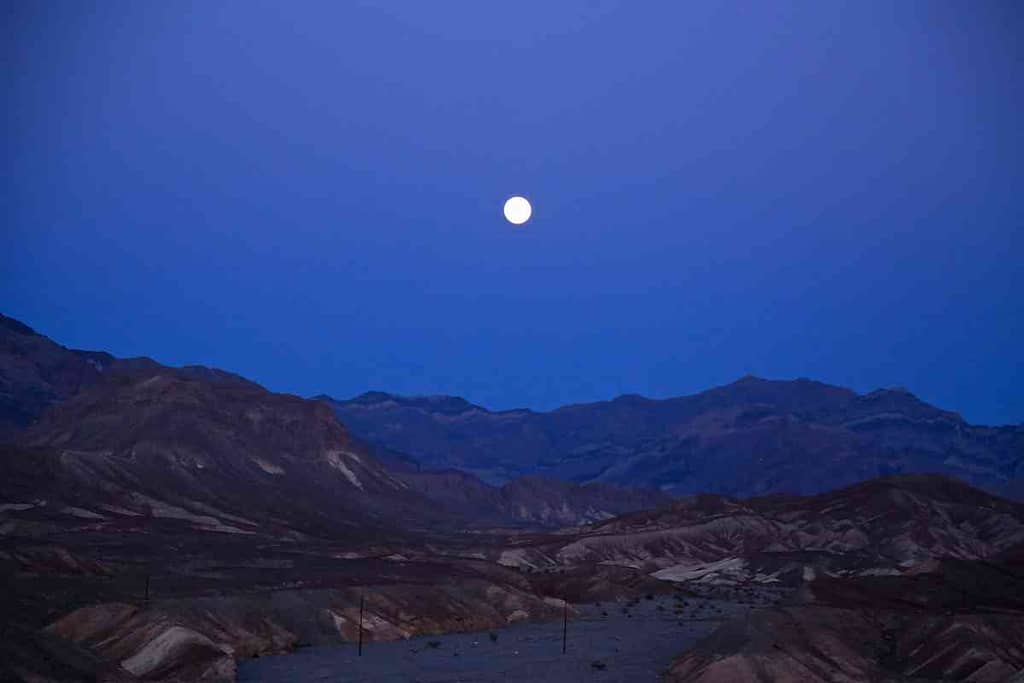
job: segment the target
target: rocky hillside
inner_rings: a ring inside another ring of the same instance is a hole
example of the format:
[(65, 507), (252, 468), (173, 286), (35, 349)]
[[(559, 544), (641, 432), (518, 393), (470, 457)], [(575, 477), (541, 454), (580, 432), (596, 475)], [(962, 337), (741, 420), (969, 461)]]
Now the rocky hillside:
[(244, 531), (283, 525), (306, 534), (361, 527), (375, 519), (388, 527), (541, 525), (552, 526), (583, 524), (668, 501), (664, 494), (532, 479), (496, 488), (460, 473), (423, 471), (408, 456), (355, 439), (323, 403), (271, 392), (234, 374), (202, 367), (169, 368), (149, 359), (118, 359), (106, 353), (69, 350), (13, 319), (1, 318), (0, 325), (0, 439), (18, 442), (2, 466), (29, 477), (34, 469), (49, 472), (47, 481), (28, 481), (20, 492), (10, 481), (5, 495), (11, 504), (22, 506), (40, 484), (66, 507), (107, 520), (113, 507), (139, 514), (191, 519), (197, 524)]
[(775, 381), (746, 377), (736, 382), (694, 395), (657, 401), (633, 395), (603, 402), (568, 406), (544, 413), (522, 410), (493, 412), (456, 397), (406, 397), (374, 392), (349, 400), (328, 399), (338, 415), (358, 436), (410, 455), (429, 467), (463, 469), (496, 484), (529, 473), (581, 482), (606, 482), (625, 486), (658, 488), (679, 494), (709, 492), (746, 496), (776, 492), (813, 493), (888, 474), (923, 472), (946, 473), (996, 493), (1013, 497), (1024, 496), (1024, 426), (986, 427), (968, 424), (959, 415), (930, 406), (901, 388), (863, 394), (809, 380)]
[(505, 546), (499, 561), (523, 568), (530, 576), (549, 577), (562, 585), (618, 567), (678, 585), (683, 591), (747, 602), (766, 589), (793, 591), (783, 605), (758, 607), (743, 618), (726, 623), (692, 649), (679, 655), (666, 678), (681, 683), (758, 683), (762, 681), (821, 682), (954, 680), (992, 683), (1009, 680), (1024, 664), (1024, 507), (939, 475), (905, 475), (874, 480), (816, 496), (769, 496), (744, 500), (704, 494), (655, 510), (629, 514), (559, 537), (514, 539)]
[(565, 527), (601, 521), (626, 513), (668, 504), (673, 498), (662, 492), (650, 489), (631, 489), (598, 483), (583, 485), (540, 477), (522, 477), (500, 486), (490, 486), (469, 473), (453, 469), (441, 471), (397, 471), (395, 476), (443, 508), (466, 519), (473, 526), (561, 527)]
[[(358, 441), (353, 439), (325, 405), (296, 397), (273, 393), (234, 375), (204, 368), (110, 369), (101, 381), (52, 407), (18, 439), (27, 451), (10, 456), (16, 461), (5, 464), (27, 474), (44, 461), (51, 476), (43, 484), (50, 506), (59, 501), (96, 520), (115, 520), (140, 514), (189, 520), (193, 524), (241, 534), (272, 526), (304, 533), (333, 533), (377, 520), (429, 516), (430, 505), (380, 465)], [(5, 490), (6, 500), (22, 505), (43, 494), (37, 490), (23, 491)], [(19, 463), (16, 458), (28, 458), (34, 462)]]
[[(498, 627), (516, 620), (554, 617), (560, 612), (525, 574), (484, 560), (503, 539), (479, 530), (486, 526), (575, 524), (665, 501), (663, 494), (531, 479), (496, 489), (466, 475), (422, 472), (402, 454), (388, 453), (389, 467), (376, 457), (382, 451), (351, 435), (325, 403), (272, 392), (231, 373), (200, 367), (169, 368), (147, 359), (121, 360), (106, 354), (71, 351), (6, 318), (1, 329), (5, 352), (0, 370), (8, 419), (7, 444), (0, 445), (0, 594), (3, 604), (0, 675), (29, 680), (232, 680), (236, 658), (286, 651), (300, 643), (327, 643), (354, 638), (354, 611), (365, 595), (368, 638), (401, 638), (413, 634)], [(477, 534), (460, 534), (468, 526), (477, 527)]]
[(1004, 561), (983, 563), (951, 560), (901, 575), (817, 579), (809, 583), (799, 601), (787, 606), (754, 612), (750, 618), (729, 622), (676, 660), (665, 679), (677, 683), (758, 683), (765, 680), (831, 683), (838, 681), (970, 681), (976, 683), (997, 683), (1020, 680), (1024, 663), (1024, 565)]
[(1024, 505), (993, 496), (951, 479), (936, 475), (907, 475), (871, 481), (829, 493), (805, 497), (785, 496), (739, 499), (708, 495), (698, 496), (655, 510), (625, 515), (555, 539), (525, 539), (503, 551), (501, 562), (540, 571), (556, 567), (613, 565), (639, 569), (665, 580), (693, 584), (798, 584), (819, 575), (892, 575), (935, 558), (978, 560), (993, 558), (1024, 541)]

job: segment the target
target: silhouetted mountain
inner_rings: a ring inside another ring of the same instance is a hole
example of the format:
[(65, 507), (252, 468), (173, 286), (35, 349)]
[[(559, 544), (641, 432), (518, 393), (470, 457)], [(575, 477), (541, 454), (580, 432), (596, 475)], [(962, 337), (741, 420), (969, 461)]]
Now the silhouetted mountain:
[[(68, 349), (37, 333), (30, 327), (16, 320), (0, 314), (0, 442), (11, 440), (16, 433), (36, 420), (46, 408), (97, 382), (103, 372), (120, 363), (125, 363), (104, 352), (84, 351)], [(146, 364), (147, 358), (126, 362), (138, 365)]]
[(812, 493), (879, 476), (904, 472), (935, 472), (953, 475), (992, 491), (1016, 497), (1024, 496), (1024, 426), (989, 427), (969, 425), (957, 414), (928, 405), (903, 389), (886, 389), (864, 394), (810, 380), (776, 381), (750, 377), (691, 396), (660, 400), (631, 395), (604, 402), (568, 406), (544, 413), (521, 410), (493, 412), (456, 398), (409, 398), (374, 392), (349, 401), (329, 400), (338, 415), (357, 435), (410, 455), (428, 467), (463, 469), (496, 484), (528, 473), (580, 482), (605, 482), (625, 486), (658, 488), (675, 493), (715, 492), (733, 495), (755, 495), (774, 492)]

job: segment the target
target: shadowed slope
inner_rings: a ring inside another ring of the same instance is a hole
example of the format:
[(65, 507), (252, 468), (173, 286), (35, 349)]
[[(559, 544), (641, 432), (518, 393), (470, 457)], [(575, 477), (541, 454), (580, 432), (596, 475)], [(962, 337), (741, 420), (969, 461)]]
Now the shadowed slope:
[(1014, 496), (1024, 495), (1024, 427), (973, 427), (954, 414), (928, 405), (903, 389), (880, 390), (864, 395), (811, 380), (773, 381), (748, 376), (734, 383), (690, 396), (659, 400), (630, 395), (603, 402), (568, 406), (544, 413), (522, 410), (492, 412), (456, 397), (404, 397), (374, 392), (347, 401), (329, 400), (340, 418), (363, 438), (409, 454), (430, 467), (454, 467), (471, 471), (491, 482), (501, 482), (525, 474), (538, 474), (581, 482), (599, 481), (634, 487), (656, 487), (679, 493), (716, 492), (732, 495), (755, 495), (774, 492), (813, 493), (876, 477), (903, 472), (943, 472), (998, 493)]
[(339, 424), (327, 405), (269, 391), (229, 373), (197, 367), (177, 369), (159, 367), (150, 369), (111, 372), (93, 386), (52, 408), (19, 438), (24, 446), (49, 453), (50, 464), (67, 482), (61, 493), (102, 518), (111, 516), (79, 493), (84, 488), (107, 496), (106, 504), (149, 508), (154, 515), (173, 516), (247, 533), (275, 525), (310, 533), (346, 530), (377, 520), (391, 526), (400, 517), (432, 518), (425, 500), (393, 477)]

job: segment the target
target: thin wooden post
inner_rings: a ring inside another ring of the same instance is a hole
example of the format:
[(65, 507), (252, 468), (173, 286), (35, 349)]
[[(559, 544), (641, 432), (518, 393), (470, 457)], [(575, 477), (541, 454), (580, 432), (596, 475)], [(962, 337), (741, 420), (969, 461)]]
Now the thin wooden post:
[(363, 638), (363, 617), (365, 598), (364, 594), (361, 594), (360, 599), (359, 624), (358, 633), (358, 656), (361, 656), (362, 652)]
[(145, 595), (144, 602), (148, 605), (150, 598), (150, 591), (151, 573), (147, 570), (146, 576), (145, 587)]
[(563, 598), (563, 632), (562, 655), (566, 654), (567, 634), (567, 601)]

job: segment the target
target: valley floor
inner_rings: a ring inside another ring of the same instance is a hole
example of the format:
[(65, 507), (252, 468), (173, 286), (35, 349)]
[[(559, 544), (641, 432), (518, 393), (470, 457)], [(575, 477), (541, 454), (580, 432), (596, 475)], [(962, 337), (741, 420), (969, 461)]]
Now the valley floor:
[(568, 622), (567, 654), (562, 655), (562, 622), (516, 624), (496, 632), (497, 640), (493, 641), (487, 632), (426, 636), (400, 641), (364, 643), (363, 656), (358, 658), (356, 644), (303, 648), (292, 654), (239, 662), (238, 677), (239, 683), (272, 683), (329, 681), (333, 683), (361, 681), (434, 683), (451, 682), (539, 682), (594, 681), (611, 682), (657, 681), (677, 656), (719, 625), (723, 619), (741, 617), (754, 606), (718, 600), (687, 597), (685, 607), (674, 595), (659, 595), (633, 603), (611, 602), (577, 606), (578, 614)]

